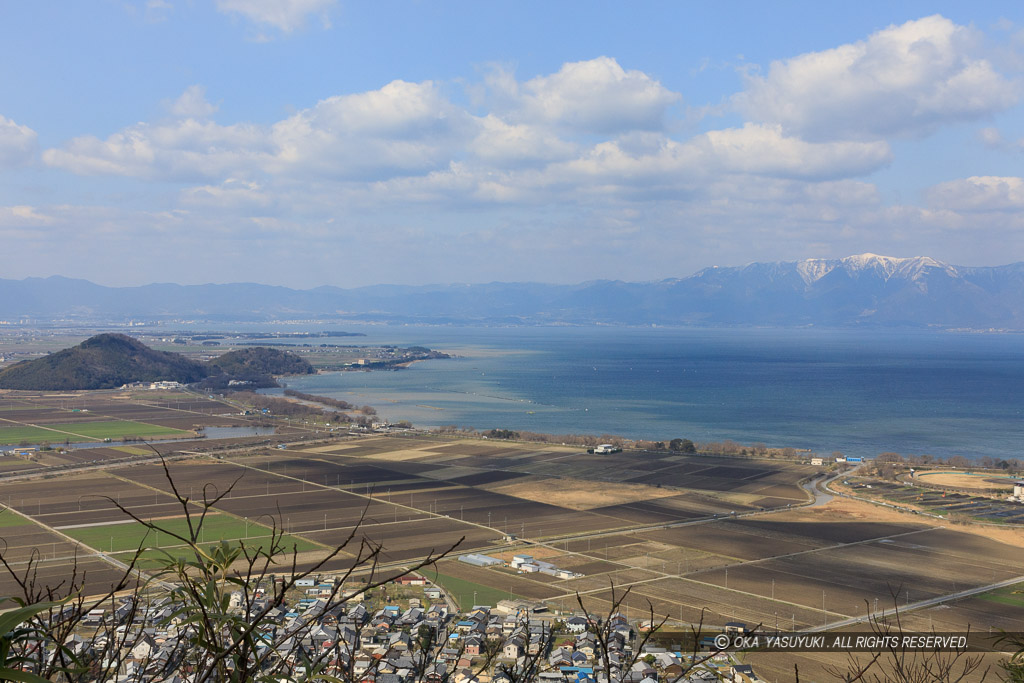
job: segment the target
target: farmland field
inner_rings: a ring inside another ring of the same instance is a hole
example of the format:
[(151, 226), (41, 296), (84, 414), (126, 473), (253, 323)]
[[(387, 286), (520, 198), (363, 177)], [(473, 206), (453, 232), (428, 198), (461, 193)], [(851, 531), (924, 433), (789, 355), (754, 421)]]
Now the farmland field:
[[(116, 553), (133, 551), (144, 545), (155, 548), (171, 548), (181, 546), (183, 542), (172, 535), (188, 537), (189, 529), (186, 521), (183, 517), (159, 520), (155, 522), (164, 533), (154, 532), (138, 522), (121, 523), (63, 529), (64, 533), (100, 551)], [(272, 530), (261, 525), (221, 514), (207, 515), (201, 528), (200, 542), (211, 540), (265, 539), (270, 536)], [(299, 551), (315, 550), (321, 547), (300, 538), (286, 537), (283, 541), (287, 546), (298, 545)]]
[[(74, 437), (75, 435), (50, 429), (37, 427), (18, 426), (14, 427), (0, 427), (0, 444), (14, 445), (24, 442), (28, 442), (35, 443), (45, 441), (63, 441), (69, 437)], [(1, 421), (0, 424), (8, 424)]]
[(44, 427), (23, 426), (19, 427), (0, 427), (0, 444), (15, 444), (25, 441), (35, 442), (46, 441), (56, 442), (68, 439), (93, 439), (98, 440), (120, 438), (126, 436), (150, 437), (157, 436), (186, 436), (190, 432), (157, 425), (128, 421), (90, 421), (82, 422), (49, 424)]
[(469, 609), (475, 604), (495, 605), (499, 601), (505, 599), (512, 599), (521, 597), (491, 586), (476, 583), (452, 576), (431, 571), (427, 571), (423, 573), (432, 581), (442, 586), (455, 600), (463, 611)]
[(98, 439), (122, 437), (127, 435), (145, 437), (161, 435), (187, 435), (188, 432), (157, 425), (131, 421), (95, 421), (52, 425), (52, 428), (72, 432), (80, 435)]
[[(908, 514), (882, 513), (864, 503), (836, 502), (813, 508), (795, 508), (809, 499), (799, 483), (817, 470), (794, 462), (656, 453), (622, 453), (599, 457), (573, 448), (438, 438), (368, 436), (292, 443), (284, 450), (250, 447), (216, 459), (200, 456), (168, 463), (178, 494), (193, 501), (223, 495), (212, 508), (203, 541), (241, 538), (265, 535), (272, 520), (300, 544), (307, 557), (349, 541), (381, 545), (380, 561), (395, 569), (459, 543), (456, 553), (483, 552), (506, 560), (522, 551), (582, 576), (566, 579), (546, 574), (521, 574), (506, 567), (477, 568), (449, 557), (438, 562), (439, 579), (460, 602), (490, 603), (510, 595), (571, 609), (578, 594), (596, 613), (611, 606), (612, 593), (631, 589), (624, 606), (635, 619), (650, 611), (674, 621), (718, 624), (734, 620), (806, 629), (888, 607), (896, 599), (918, 620), (924, 613), (951, 630), (971, 626), (1023, 627), (1019, 594), (1006, 591), (960, 599), (944, 607), (913, 609), (914, 603), (1015, 578), (1024, 562), (1021, 539), (989, 537)], [(10, 557), (22, 562), (38, 547), (54, 577), (75, 546), (62, 533), (103, 552), (124, 553), (136, 547), (144, 535), (139, 525), (125, 522), (117, 502), (143, 517), (180, 530), (182, 509), (160, 464), (129, 464), (152, 450), (110, 446), (62, 454), (69, 464), (119, 463), (117, 469), (5, 482), (0, 478), (0, 501), (37, 521), (0, 526)], [(38, 423), (80, 429), (104, 424), (199, 425), (225, 406), (197, 399), (189, 413), (169, 399), (152, 406), (125, 400), (91, 404), (90, 412), (117, 422), (69, 421), (54, 399), (33, 399)], [(353, 565), (355, 552), (345, 552), (326, 567), (337, 570)]]

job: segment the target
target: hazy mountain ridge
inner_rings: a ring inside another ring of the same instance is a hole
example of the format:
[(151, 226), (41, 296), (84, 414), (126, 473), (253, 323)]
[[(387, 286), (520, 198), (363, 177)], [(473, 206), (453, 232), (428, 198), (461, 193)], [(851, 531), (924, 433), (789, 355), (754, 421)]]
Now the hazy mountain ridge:
[(381, 285), (349, 289), (326, 286), (308, 290), (254, 284), (198, 285), (156, 284), (116, 289), (59, 277), (0, 280), (0, 318), (15, 321), (26, 317), (34, 319), (259, 321), (317, 318), (436, 323), (532, 324), (916, 326), (1024, 330), (1024, 262), (994, 267), (968, 267), (946, 264), (925, 256), (903, 258), (863, 254), (839, 259), (814, 259), (706, 268), (689, 277), (645, 283), (599, 280), (573, 285), (506, 283), (413, 286)]

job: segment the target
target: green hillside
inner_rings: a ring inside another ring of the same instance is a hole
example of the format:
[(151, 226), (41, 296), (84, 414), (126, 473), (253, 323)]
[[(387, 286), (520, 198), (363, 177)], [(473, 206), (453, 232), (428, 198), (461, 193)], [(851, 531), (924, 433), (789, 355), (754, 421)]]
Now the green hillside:
[(154, 350), (132, 338), (121, 334), (99, 334), (74, 347), (56, 352), (41, 358), (22, 362), (0, 371), (0, 388), (26, 390), (71, 390), (116, 388), (129, 382), (177, 381), (183, 383), (198, 382), (209, 373), (202, 363), (190, 360), (178, 354)]
[(293, 353), (273, 348), (253, 347), (229, 352), (208, 362), (209, 377), (201, 383), (204, 387), (212, 389), (228, 387), (230, 381), (247, 382), (247, 388), (272, 387), (279, 386), (274, 379), (274, 375), (312, 374), (316, 371), (309, 362)]
[(290, 352), (258, 347), (230, 352), (207, 363), (196, 362), (176, 353), (154, 350), (130, 336), (109, 333), (95, 336), (74, 347), (56, 352), (40, 358), (19, 363), (0, 371), (0, 389), (31, 390), (87, 390), (116, 388), (131, 382), (176, 381), (185, 385), (205, 380), (208, 385), (227, 387), (232, 380), (246, 382), (248, 386), (276, 386), (273, 375), (313, 373), (313, 368), (307, 361)]

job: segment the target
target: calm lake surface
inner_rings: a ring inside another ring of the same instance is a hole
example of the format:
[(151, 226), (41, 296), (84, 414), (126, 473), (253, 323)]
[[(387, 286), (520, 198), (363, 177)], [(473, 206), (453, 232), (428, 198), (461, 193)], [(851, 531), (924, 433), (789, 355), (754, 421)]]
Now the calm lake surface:
[(1024, 436), (1024, 339), (1021, 335), (797, 330), (622, 328), (495, 328), (344, 326), (368, 335), (351, 341), (356, 344), (420, 344), (459, 355), (458, 359), (421, 362), (401, 371), (349, 372), (286, 379), (290, 388), (377, 407), (381, 415), (392, 420), (407, 419), (421, 426), (454, 425), (557, 433), (590, 433), (665, 440), (678, 437), (701, 441), (732, 440), (868, 456), (888, 451), (948, 455), (1018, 457)]

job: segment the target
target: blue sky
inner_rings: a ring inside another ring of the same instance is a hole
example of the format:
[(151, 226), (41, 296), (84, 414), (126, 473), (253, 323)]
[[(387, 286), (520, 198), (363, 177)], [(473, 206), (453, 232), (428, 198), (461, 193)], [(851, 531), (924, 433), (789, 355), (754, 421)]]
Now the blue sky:
[(347, 2), (343, 0), (97, 0), (88, 3), (43, 1), (4, 3), (0, 30), (0, 244), (4, 244), (4, 278), (65, 274), (109, 285), (253, 281), (298, 287), (503, 281), (577, 282), (597, 278), (648, 280), (685, 276), (704, 266), (872, 253), (928, 256), (964, 266), (1024, 261), (1024, 18), (1019, 2), (895, 3)]

